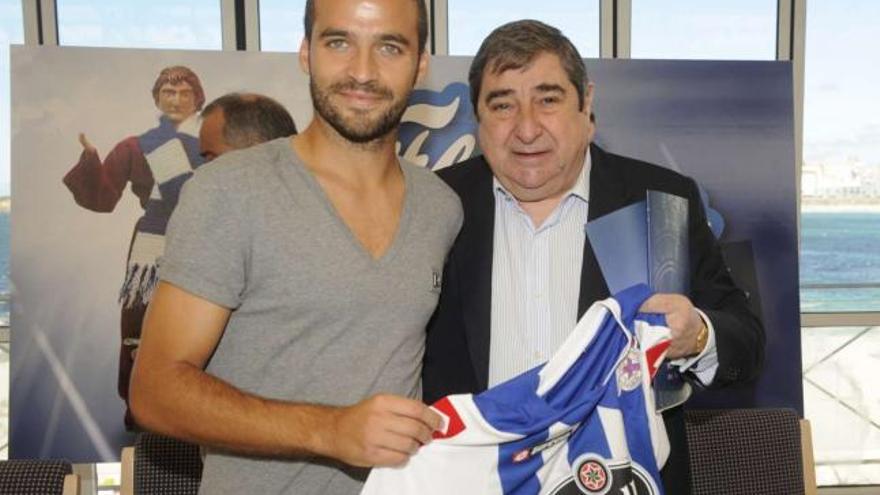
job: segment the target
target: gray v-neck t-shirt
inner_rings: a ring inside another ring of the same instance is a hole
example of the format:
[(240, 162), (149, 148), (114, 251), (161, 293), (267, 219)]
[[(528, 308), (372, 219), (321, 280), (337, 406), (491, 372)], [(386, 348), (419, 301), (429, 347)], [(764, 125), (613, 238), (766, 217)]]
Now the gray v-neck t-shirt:
[[(405, 183), (404, 204), (395, 237), (383, 256), (374, 260), (342, 220), (318, 183), (284, 138), (241, 151), (231, 152), (200, 168), (186, 185), (168, 228), (168, 243), (160, 265), (160, 278), (213, 303), (233, 309), (226, 328), (206, 371), (240, 389), (266, 398), (333, 405), (350, 405), (379, 392), (420, 398), (420, 375), (426, 324), (438, 300), (444, 259), (463, 221), (460, 200), (432, 171), (401, 162)], [(357, 494), (367, 471), (343, 466), (329, 459), (267, 460), (208, 451), (200, 493)]]

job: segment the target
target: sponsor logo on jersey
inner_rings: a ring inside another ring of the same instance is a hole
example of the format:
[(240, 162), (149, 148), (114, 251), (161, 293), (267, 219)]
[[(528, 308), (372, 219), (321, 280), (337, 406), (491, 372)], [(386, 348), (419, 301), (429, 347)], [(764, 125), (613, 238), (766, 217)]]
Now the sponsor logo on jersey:
[(514, 454), (512, 458), (513, 463), (519, 463), (527, 460), (533, 456), (562, 443), (566, 442), (578, 425), (574, 425), (569, 429), (558, 435), (546, 441), (527, 449), (523, 449)]

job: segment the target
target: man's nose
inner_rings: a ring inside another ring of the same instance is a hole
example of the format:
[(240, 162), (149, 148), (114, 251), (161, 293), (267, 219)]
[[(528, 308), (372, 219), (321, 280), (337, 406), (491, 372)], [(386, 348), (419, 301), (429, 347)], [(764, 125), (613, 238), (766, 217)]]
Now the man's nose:
[(349, 68), (349, 75), (355, 80), (361, 83), (365, 83), (374, 80), (376, 75), (377, 70), (375, 56), (372, 50), (368, 48), (361, 48), (353, 55)]
[(537, 139), (542, 134), (542, 126), (531, 106), (525, 105), (517, 115), (516, 130), (516, 135), (522, 142), (529, 143)]

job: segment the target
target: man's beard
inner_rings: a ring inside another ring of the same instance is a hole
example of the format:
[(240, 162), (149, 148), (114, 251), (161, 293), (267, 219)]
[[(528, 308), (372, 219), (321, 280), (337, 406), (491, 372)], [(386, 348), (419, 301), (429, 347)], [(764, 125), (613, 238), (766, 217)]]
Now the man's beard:
[[(332, 84), (325, 89), (319, 88), (313, 79), (310, 79), (310, 90), (315, 111), (342, 136), (349, 141), (360, 144), (368, 143), (379, 139), (387, 135), (397, 127), (405, 111), (409, 95), (395, 102), (392, 91), (374, 82), (360, 83), (352, 80)], [(363, 91), (377, 96), (383, 100), (391, 100), (392, 104), (376, 119), (371, 120), (355, 117), (347, 120), (331, 102), (331, 94), (338, 94), (344, 91)]]

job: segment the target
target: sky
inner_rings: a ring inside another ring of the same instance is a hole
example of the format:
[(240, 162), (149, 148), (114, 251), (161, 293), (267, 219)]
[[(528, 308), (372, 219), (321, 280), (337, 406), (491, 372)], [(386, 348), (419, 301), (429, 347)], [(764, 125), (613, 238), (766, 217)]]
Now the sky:
[[(880, 98), (876, 97), (876, 81), (880, 80), (880, 65), (876, 51), (876, 27), (880, 20), (880, 3), (873, 0), (815, 0), (808, 2), (805, 70), (804, 163), (842, 163), (853, 160), (880, 166)], [(698, 0), (632, 0), (632, 58), (721, 59), (773, 60), (775, 54), (776, 0), (745, 0), (717, 2)], [(129, 0), (113, 2), (94, 0), (57, 0), (60, 44), (64, 45), (217, 50), (222, 46), (220, 0)], [(599, 56), (599, 0), (542, 0), (540, 9), (535, 9), (533, 0), (448, 0), (450, 55), (473, 55), (486, 33), (502, 22), (531, 16), (557, 26), (572, 39), (584, 57)], [(0, 196), (9, 195), (9, 108), (8, 44), (23, 42), (20, 0), (0, 0), (0, 121)], [(268, 51), (295, 51), (302, 35), (303, 0), (261, 0), (261, 47)]]
[(880, 79), (880, 56), (877, 51), (880, 20), (880, 2), (873, 0), (812, 0), (808, 3), (805, 72), (804, 159), (806, 163), (840, 163), (852, 158), (870, 165), (880, 165), (880, 101), (877, 84)]

